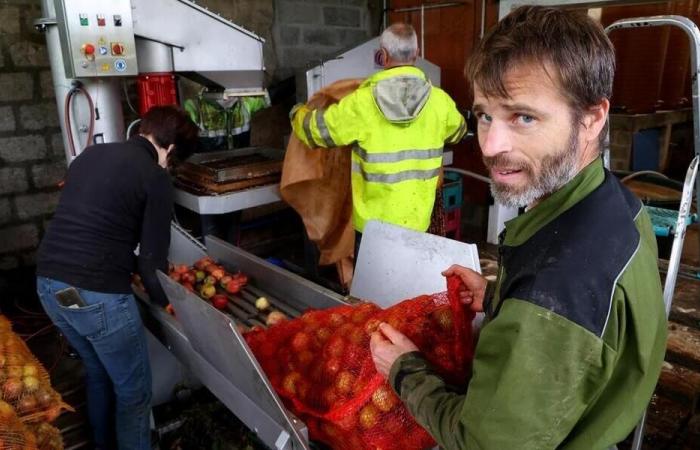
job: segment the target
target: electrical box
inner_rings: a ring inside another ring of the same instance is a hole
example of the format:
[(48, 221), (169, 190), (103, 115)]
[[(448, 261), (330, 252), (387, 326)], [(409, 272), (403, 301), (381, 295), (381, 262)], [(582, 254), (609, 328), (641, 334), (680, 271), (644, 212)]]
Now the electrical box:
[(71, 78), (134, 76), (138, 74), (131, 4), (130, 0), (55, 0), (56, 17), (63, 55), (66, 77)]

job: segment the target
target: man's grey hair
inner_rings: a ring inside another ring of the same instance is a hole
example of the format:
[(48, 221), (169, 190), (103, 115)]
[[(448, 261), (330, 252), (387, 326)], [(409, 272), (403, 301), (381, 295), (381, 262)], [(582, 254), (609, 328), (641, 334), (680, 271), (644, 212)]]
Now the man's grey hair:
[(381, 48), (385, 49), (391, 59), (397, 62), (412, 62), (417, 56), (418, 49), (417, 36), (415, 30), (410, 24), (402, 23), (395, 23), (385, 29), (380, 38), (380, 44)]

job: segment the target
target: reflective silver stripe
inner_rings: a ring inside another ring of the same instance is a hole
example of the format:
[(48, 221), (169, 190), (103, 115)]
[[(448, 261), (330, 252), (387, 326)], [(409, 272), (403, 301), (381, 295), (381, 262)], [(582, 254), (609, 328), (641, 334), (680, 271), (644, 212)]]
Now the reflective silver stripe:
[(365, 162), (370, 163), (383, 163), (398, 162), (408, 160), (423, 160), (441, 157), (443, 153), (443, 148), (419, 150), (414, 149), (395, 152), (373, 153), (369, 153), (364, 149), (357, 145), (354, 146), (355, 153)]
[(447, 141), (451, 143), (454, 143), (456, 139), (460, 138), (462, 134), (466, 131), (466, 122), (463, 118), (462, 122), (456, 132), (454, 133), (449, 137), (448, 137)]
[(396, 173), (385, 174), (381, 173), (368, 173), (363, 170), (360, 163), (353, 161), (352, 166), (352, 172), (361, 174), (365, 181), (390, 184), (410, 180), (428, 180), (438, 176), (440, 172), (441, 168), (425, 170), (409, 170)]
[(319, 147), (314, 140), (310, 127), (310, 122), (313, 111), (308, 111), (304, 117), (303, 122), (303, 129), (307, 139), (309, 146), (314, 147)]
[(316, 111), (316, 123), (320, 134), (323, 140), (327, 147), (335, 147), (337, 146), (330, 135), (325, 122), (324, 115), (326, 110), (320, 109)]

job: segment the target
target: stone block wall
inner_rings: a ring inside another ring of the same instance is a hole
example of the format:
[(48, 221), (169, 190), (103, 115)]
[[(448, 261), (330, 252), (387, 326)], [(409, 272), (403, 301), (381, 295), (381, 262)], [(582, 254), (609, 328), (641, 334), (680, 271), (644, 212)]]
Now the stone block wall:
[(378, 21), (381, 14), (381, 2), (364, 0), (275, 0), (275, 25), (273, 29), (276, 53), (279, 67), (277, 75), (281, 78), (297, 73), (317, 64), (322, 60), (354, 46), (377, 34)]
[(44, 232), (48, 220), (55, 209), (59, 195), (58, 183), (65, 175), (66, 165), (46, 50), (45, 37), (33, 29), (32, 22), (41, 16), (40, 2), (36, 0), (3, 0), (0, 4), (0, 271), (34, 264), (37, 245)]

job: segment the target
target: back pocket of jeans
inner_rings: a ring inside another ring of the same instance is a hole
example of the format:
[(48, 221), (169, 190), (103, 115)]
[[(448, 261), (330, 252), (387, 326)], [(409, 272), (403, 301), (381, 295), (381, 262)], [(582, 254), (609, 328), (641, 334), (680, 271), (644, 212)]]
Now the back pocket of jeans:
[(83, 307), (73, 308), (59, 305), (63, 317), (73, 329), (83, 337), (93, 339), (101, 336), (105, 334), (106, 326), (104, 308), (103, 303), (99, 303)]

